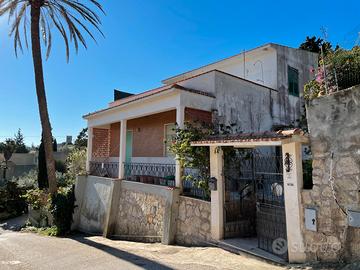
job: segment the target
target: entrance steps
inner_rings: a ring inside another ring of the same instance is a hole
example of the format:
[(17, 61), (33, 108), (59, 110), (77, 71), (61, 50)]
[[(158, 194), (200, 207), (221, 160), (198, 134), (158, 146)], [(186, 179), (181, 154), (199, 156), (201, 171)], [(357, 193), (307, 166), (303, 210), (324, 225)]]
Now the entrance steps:
[(250, 257), (258, 259), (278, 265), (287, 265), (287, 261), (275, 255), (268, 252), (257, 247), (258, 243), (257, 238), (232, 238), (230, 239), (225, 239), (218, 241), (212, 241), (211, 244), (215, 246), (223, 249), (230, 252), (244, 256)]

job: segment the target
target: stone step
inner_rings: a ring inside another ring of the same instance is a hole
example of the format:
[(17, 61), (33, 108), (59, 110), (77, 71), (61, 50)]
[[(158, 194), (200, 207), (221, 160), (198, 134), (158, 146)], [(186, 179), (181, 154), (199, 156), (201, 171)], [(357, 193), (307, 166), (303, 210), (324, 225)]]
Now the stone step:
[(263, 250), (256, 248), (245, 247), (241, 245), (235, 245), (231, 243), (226, 242), (226, 240), (222, 240), (218, 241), (212, 241), (207, 244), (223, 249), (232, 253), (251, 258), (257, 259), (269, 263), (280, 266), (288, 265), (288, 262), (287, 262), (283, 259)]

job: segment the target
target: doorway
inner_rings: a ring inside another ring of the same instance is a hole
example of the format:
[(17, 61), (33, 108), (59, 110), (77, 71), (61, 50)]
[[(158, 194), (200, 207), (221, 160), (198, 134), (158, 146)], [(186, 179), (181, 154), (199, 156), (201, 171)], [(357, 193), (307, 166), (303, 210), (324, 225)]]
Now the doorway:
[(127, 130), (126, 135), (126, 148), (125, 161), (126, 163), (130, 163), (132, 158), (133, 144), (133, 131), (131, 130)]
[(225, 180), (224, 213), (224, 239), (243, 239), (243, 243), (251, 243), (260, 249), (280, 257), (287, 260), (287, 252), (279, 252), (273, 248), (279, 241), (282, 245), (286, 239), (286, 230), (285, 209), (282, 165), (282, 157), (275, 154), (265, 154), (253, 149), (242, 149), (229, 147), (224, 150), (224, 176)]

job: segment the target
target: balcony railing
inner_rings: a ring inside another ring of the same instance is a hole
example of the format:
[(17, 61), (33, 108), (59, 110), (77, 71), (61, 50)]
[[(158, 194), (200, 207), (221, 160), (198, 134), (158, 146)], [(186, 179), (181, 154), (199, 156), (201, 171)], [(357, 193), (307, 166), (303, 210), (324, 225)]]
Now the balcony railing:
[(95, 162), (91, 161), (90, 164), (90, 175), (98, 176), (103, 177), (114, 178), (118, 178), (119, 172), (119, 163), (115, 162)]
[(125, 171), (125, 179), (129, 181), (133, 181), (151, 184), (167, 186), (175, 186), (175, 164), (146, 163), (139, 163), (128, 162), (124, 163)]

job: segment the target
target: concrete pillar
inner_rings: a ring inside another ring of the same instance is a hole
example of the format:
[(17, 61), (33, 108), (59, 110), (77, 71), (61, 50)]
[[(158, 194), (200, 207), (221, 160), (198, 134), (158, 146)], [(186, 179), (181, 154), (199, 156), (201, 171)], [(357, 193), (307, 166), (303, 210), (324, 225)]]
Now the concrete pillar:
[(219, 240), (223, 239), (224, 235), (224, 197), (225, 187), (223, 173), (223, 152), (221, 149), (214, 146), (210, 146), (210, 173), (211, 177), (215, 177), (217, 180), (217, 191), (211, 191), (211, 235), (213, 240)]
[(86, 171), (89, 172), (90, 172), (90, 163), (92, 156), (93, 137), (93, 129), (92, 127), (88, 127), (88, 133), (87, 150), (87, 154), (86, 167)]
[[(180, 190), (181, 193), (183, 188), (182, 184), (182, 180), (183, 170), (181, 167), (180, 163), (176, 158), (175, 177), (175, 186), (179, 188)], [(176, 123), (180, 128), (184, 128), (185, 111), (185, 107), (183, 106), (178, 106), (176, 109)]]
[(167, 191), (165, 198), (165, 202), (164, 219), (163, 227), (162, 244), (168, 245), (176, 243), (175, 242), (176, 231), (179, 205), (179, 200), (180, 190), (178, 189), (175, 189)]
[(176, 121), (177, 125), (181, 128), (184, 128), (185, 116), (185, 107), (183, 106), (178, 106), (176, 109)]
[(73, 221), (71, 226), (71, 230), (75, 230), (79, 229), (80, 220), (80, 216), (82, 209), (82, 205), (84, 198), (84, 196), (86, 196), (85, 192), (87, 183), (88, 183), (87, 178), (87, 176), (79, 175), (76, 180), (74, 193), (76, 201), (75, 204), (78, 206), (74, 208), (73, 219)]
[(117, 181), (119, 180), (112, 179), (111, 182), (110, 198), (109, 207), (110, 208), (106, 209), (104, 226), (103, 231), (103, 236), (108, 238), (112, 236), (114, 233), (115, 228), (117, 220), (117, 215), (119, 208), (120, 199), (121, 191), (121, 187), (122, 181)]
[[(306, 258), (304, 251), (304, 242), (301, 230), (302, 215), (301, 204), (301, 192), (303, 185), (302, 156), (302, 148), (300, 142), (291, 142), (287, 143), (284, 143), (282, 147), (283, 161), (284, 165), (283, 172), (284, 188), (285, 206), (286, 218), (287, 236), (288, 248), (289, 262), (294, 263), (300, 263), (305, 262)], [(290, 166), (288, 167), (285, 162), (286, 156), (290, 156)]]
[(124, 179), (125, 175), (125, 170), (124, 163), (126, 160), (126, 142), (127, 124), (127, 120), (125, 119), (123, 120), (121, 120), (120, 127), (120, 141), (119, 160), (119, 179)]

